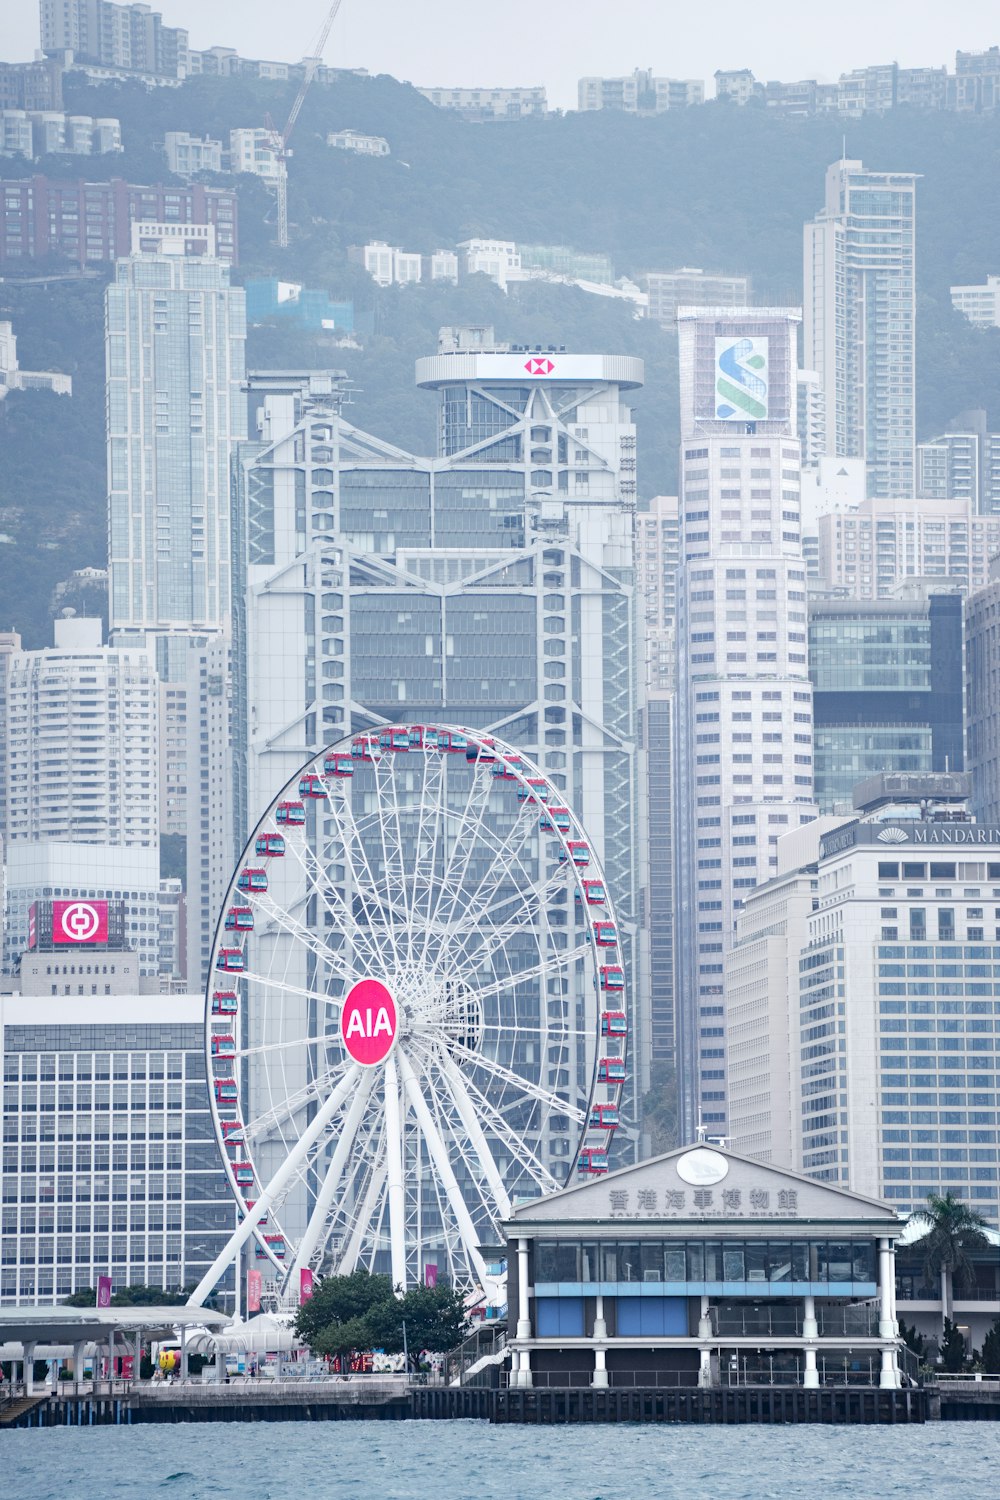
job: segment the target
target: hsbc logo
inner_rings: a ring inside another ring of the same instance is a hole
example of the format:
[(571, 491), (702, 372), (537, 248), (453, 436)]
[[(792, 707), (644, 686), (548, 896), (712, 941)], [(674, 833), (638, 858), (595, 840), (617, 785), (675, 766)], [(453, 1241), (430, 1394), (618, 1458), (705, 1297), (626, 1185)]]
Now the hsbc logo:
[(552, 373), (555, 367), (553, 361), (545, 356), (533, 357), (526, 362), (524, 367), (529, 375), (548, 375)]
[(75, 945), (108, 942), (108, 903), (104, 901), (77, 901), (57, 901), (52, 903), (52, 938), (54, 943)]

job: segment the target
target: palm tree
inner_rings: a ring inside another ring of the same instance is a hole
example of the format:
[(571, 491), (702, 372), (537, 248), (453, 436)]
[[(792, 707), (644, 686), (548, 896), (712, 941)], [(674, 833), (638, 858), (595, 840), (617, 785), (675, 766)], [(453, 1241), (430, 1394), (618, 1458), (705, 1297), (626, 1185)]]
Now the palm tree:
[(990, 1243), (986, 1233), (987, 1223), (983, 1217), (949, 1190), (943, 1195), (932, 1193), (928, 1194), (928, 1208), (916, 1211), (911, 1216), (911, 1222), (924, 1227), (926, 1232), (922, 1239), (924, 1275), (929, 1278), (940, 1276), (942, 1309), (942, 1331), (952, 1312), (952, 1285), (966, 1287), (974, 1283), (974, 1268), (967, 1251), (988, 1247)]

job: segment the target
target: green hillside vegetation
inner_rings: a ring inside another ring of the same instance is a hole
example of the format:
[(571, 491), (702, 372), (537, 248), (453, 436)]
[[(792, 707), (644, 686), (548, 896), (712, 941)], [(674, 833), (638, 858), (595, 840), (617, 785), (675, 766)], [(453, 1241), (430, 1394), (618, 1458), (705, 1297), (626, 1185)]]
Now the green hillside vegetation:
[[(635, 354), (646, 360), (646, 387), (633, 399), (640, 428), (639, 490), (643, 497), (675, 490), (677, 385), (675, 337), (635, 316), (630, 306), (544, 283), (522, 284), (506, 296), (481, 276), (454, 288), (437, 285), (379, 290), (347, 256), (348, 247), (375, 238), (425, 253), (479, 235), (609, 253), (619, 276), (686, 265), (751, 274), (755, 299), (797, 305), (801, 298), (801, 224), (821, 207), (825, 167), (841, 153), (842, 121), (783, 120), (760, 108), (713, 104), (645, 120), (608, 112), (476, 125), (430, 105), (413, 88), (390, 79), (343, 76), (333, 85), (314, 85), (298, 122), (290, 165), (289, 201), (293, 244), (283, 253), (274, 248), (274, 200), (258, 179), (239, 177), (241, 262), (237, 278), (271, 273), (353, 299), (359, 312), (373, 314), (375, 331), (359, 352), (281, 323), (251, 331), (247, 365), (343, 368), (354, 386), (349, 419), (406, 448), (433, 450), (436, 401), (413, 386), (413, 361), (434, 350), (440, 325), (491, 323), (502, 340)], [(73, 402), (37, 395), (11, 395), (0, 410), (0, 508), (19, 513), (0, 525), (16, 544), (0, 546), (0, 624), (15, 619), (33, 646), (47, 641), (50, 587), (78, 566), (103, 562), (105, 526), (101, 288), (94, 283), (61, 285), (49, 291), (0, 283), (0, 316), (14, 316), (25, 367), (64, 369), (75, 375)], [(1000, 207), (994, 190), (1000, 167), (1000, 119), (901, 110), (849, 124), (847, 151), (873, 168), (919, 171), (918, 212), (918, 431), (930, 437), (961, 410), (980, 405), (1000, 427), (1000, 332), (973, 330), (950, 306), (948, 287), (1000, 270)], [(178, 89), (146, 90), (136, 83), (91, 85), (72, 77), (67, 84), (68, 110), (120, 117), (127, 149), (122, 156), (87, 159), (87, 176), (164, 181), (167, 169), (159, 144), (168, 129), (227, 140), (230, 128), (285, 121), (294, 88), (245, 80), (194, 79)], [(367, 159), (326, 146), (326, 132), (347, 127), (384, 135), (394, 152), (389, 159)], [(5, 160), (3, 175), (79, 176), (83, 162), (50, 157), (39, 165)]]

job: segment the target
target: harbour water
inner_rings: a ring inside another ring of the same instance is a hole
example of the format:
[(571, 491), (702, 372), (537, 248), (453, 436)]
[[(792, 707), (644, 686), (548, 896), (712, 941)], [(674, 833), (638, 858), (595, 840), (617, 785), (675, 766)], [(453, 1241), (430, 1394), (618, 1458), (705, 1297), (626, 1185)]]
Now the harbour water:
[(886, 1500), (921, 1494), (933, 1500), (996, 1500), (1000, 1467), (1000, 1424), (936, 1423), (923, 1427), (645, 1427), (604, 1425), (581, 1428), (495, 1428), (479, 1422), (361, 1423), (219, 1425), (14, 1431), (0, 1434), (0, 1471), (3, 1493), (24, 1500), (125, 1500), (149, 1500), (160, 1496), (186, 1500), (397, 1500), (785, 1500), (798, 1494), (833, 1500)]

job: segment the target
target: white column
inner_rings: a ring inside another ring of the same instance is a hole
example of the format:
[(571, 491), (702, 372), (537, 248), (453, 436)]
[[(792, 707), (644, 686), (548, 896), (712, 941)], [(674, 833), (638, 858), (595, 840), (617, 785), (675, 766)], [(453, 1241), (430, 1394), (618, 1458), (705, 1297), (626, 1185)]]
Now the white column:
[(711, 1351), (704, 1347), (699, 1350), (699, 1371), (698, 1384), (700, 1388), (710, 1388), (712, 1384), (711, 1359)]
[(23, 1369), (25, 1393), (28, 1397), (34, 1394), (34, 1376), (33, 1367), (37, 1340), (24, 1341), (23, 1348)]
[[(518, 1238), (518, 1306), (517, 1339), (530, 1339), (532, 1335), (532, 1328), (529, 1299), (529, 1266), (528, 1259), (529, 1243), (527, 1238)], [(517, 1383), (521, 1386), (532, 1386), (529, 1349), (520, 1350), (520, 1359)]]
[(804, 1297), (802, 1335), (806, 1339), (818, 1337), (818, 1325), (816, 1316), (815, 1299), (812, 1295)]
[(593, 1387), (607, 1388), (609, 1384), (609, 1378), (606, 1366), (606, 1350), (602, 1347), (596, 1347), (594, 1352), (595, 1362), (595, 1367), (592, 1382)]
[(893, 1315), (894, 1269), (894, 1257), (890, 1240), (881, 1238), (878, 1242), (879, 1268), (879, 1338), (894, 1338), (897, 1332)]
[(603, 1295), (597, 1294), (596, 1301), (595, 1317), (592, 1336), (596, 1340), (602, 1340), (607, 1338), (607, 1326), (605, 1316)]
[(402, 1118), (396, 1061), (391, 1054), (386, 1060), (384, 1075), (384, 1101), (387, 1177), (388, 1215), (389, 1219), (392, 1281), (394, 1291), (401, 1295), (407, 1291), (405, 1220), (405, 1200), (402, 1159)]
[(804, 1388), (818, 1388), (820, 1383), (817, 1365), (817, 1352), (815, 1347), (805, 1347), (805, 1365), (803, 1381)]
[(883, 1349), (881, 1357), (882, 1364), (880, 1378), (880, 1388), (897, 1389), (900, 1385), (900, 1379), (898, 1370), (896, 1366), (896, 1354), (894, 1349)]
[(73, 1344), (73, 1377), (76, 1393), (80, 1392), (83, 1379), (84, 1355), (85, 1343), (81, 1341)]
[(710, 1298), (706, 1295), (702, 1295), (701, 1299), (698, 1335), (700, 1339), (711, 1339), (713, 1335), (710, 1313)]

